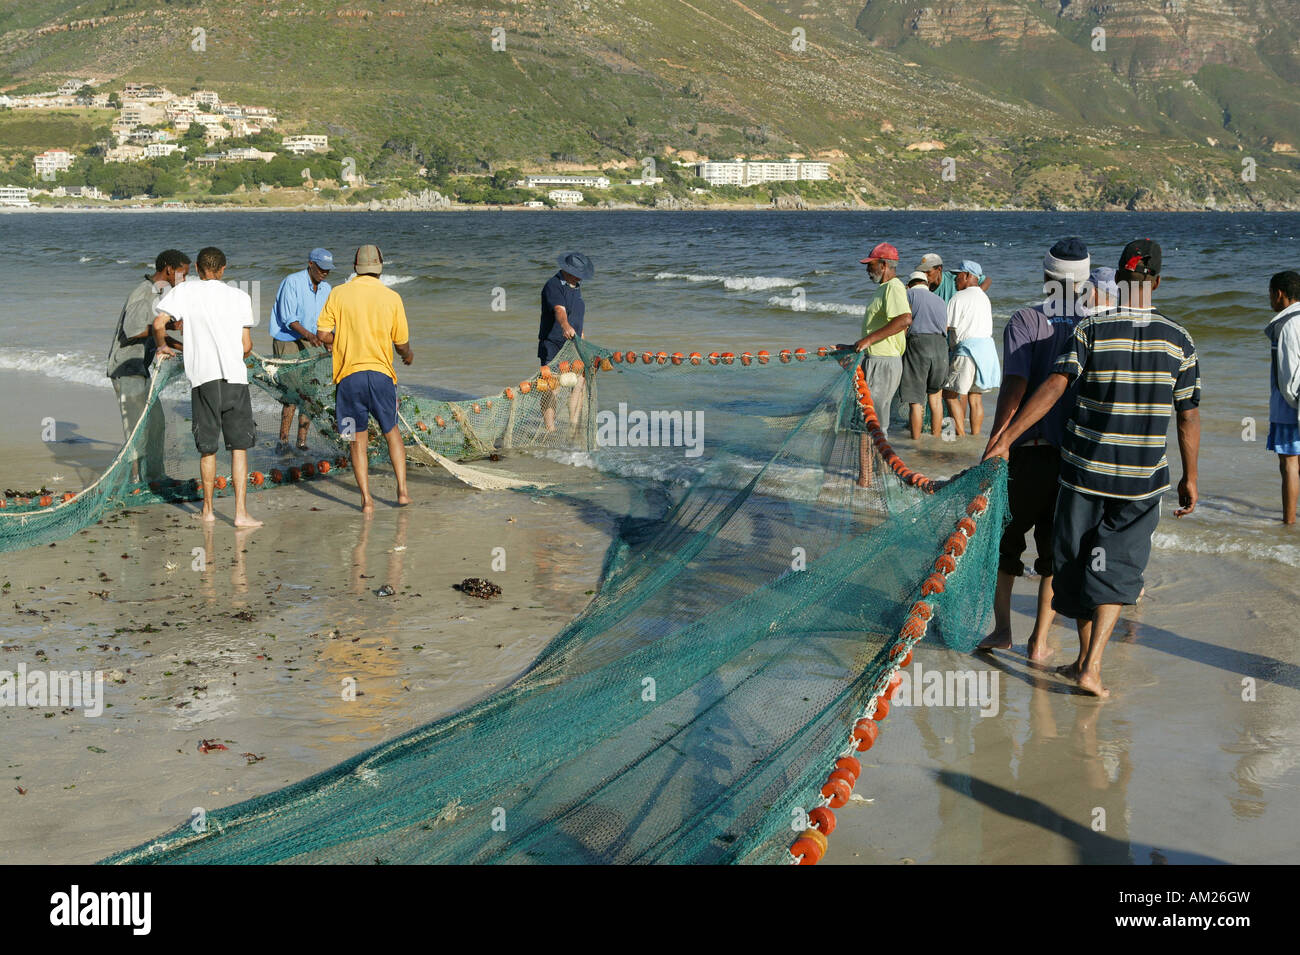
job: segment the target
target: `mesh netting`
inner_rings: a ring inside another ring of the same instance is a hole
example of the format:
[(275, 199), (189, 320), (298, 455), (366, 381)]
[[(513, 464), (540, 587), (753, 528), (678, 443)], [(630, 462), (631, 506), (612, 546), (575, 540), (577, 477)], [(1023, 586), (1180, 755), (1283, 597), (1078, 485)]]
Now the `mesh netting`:
[[(448, 402), (403, 395), (400, 407), (411, 447), (476, 465), (462, 479), (503, 477), (583, 501), (596, 492), (579, 474), (617, 475), (669, 495), (666, 512), (624, 516), (607, 559), (604, 577), (590, 605), (553, 640), (526, 673), (500, 693), (280, 791), (209, 813), (207, 833), (182, 828), (107, 861), (222, 863), (307, 862), (790, 862), (798, 810), (839, 803), (821, 789), (838, 755), (855, 751), (854, 729), (884, 718), (890, 679), (921, 639), (968, 651), (980, 639), (991, 606), (998, 540), (1005, 515), (1005, 466), (994, 460), (939, 484), (910, 471), (890, 449), (850, 359), (835, 355), (679, 356), (648, 352), (634, 361), (584, 342), (566, 345), (540, 394), (537, 378), (476, 401)], [(257, 363), (253, 380), (280, 398), (290, 394), (328, 423), (332, 393), (325, 359)], [(770, 388), (742, 387), (741, 375), (770, 375)], [(810, 860), (807, 836), (794, 844), (804, 862)]]

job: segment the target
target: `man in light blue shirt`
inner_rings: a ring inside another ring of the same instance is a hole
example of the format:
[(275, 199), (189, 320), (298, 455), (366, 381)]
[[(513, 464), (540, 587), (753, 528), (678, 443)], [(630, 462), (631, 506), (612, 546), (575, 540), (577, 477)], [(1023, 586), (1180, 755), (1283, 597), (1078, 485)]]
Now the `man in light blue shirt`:
[[(324, 248), (315, 248), (309, 253), (307, 268), (289, 275), (280, 284), (271, 312), (270, 329), (275, 357), (292, 359), (304, 357), (307, 347), (324, 347), (316, 334), (318, 317), (332, 289), (325, 279), (333, 268), (332, 254)], [(296, 405), (284, 404), (277, 451), (284, 454), (289, 450), (288, 435)], [(309, 419), (304, 413), (299, 418), (297, 448), (306, 450)]]

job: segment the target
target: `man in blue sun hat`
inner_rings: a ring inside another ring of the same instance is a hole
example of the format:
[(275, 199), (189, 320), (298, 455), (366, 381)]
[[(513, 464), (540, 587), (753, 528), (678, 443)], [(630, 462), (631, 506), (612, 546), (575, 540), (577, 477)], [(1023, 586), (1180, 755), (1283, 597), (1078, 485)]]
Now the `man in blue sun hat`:
[(997, 388), (1001, 381), (1001, 370), (996, 345), (992, 337), (992, 319), (991, 304), (981, 285), (984, 277), (981, 265), (973, 260), (963, 260), (956, 271), (957, 291), (947, 305), (947, 320), (952, 356), (948, 378), (944, 383), (943, 394), (958, 437), (965, 435), (964, 421), (969, 413), (971, 435), (979, 435), (984, 418), (982, 394)]
[[(319, 247), (310, 250), (306, 268), (288, 275), (280, 284), (271, 310), (270, 325), (274, 357), (292, 359), (306, 357), (307, 347), (324, 347), (317, 335), (317, 321), (332, 289), (326, 278), (334, 268), (333, 257), (328, 250)], [(294, 404), (283, 404), (277, 452), (284, 453), (289, 450), (288, 437), (295, 409)], [(296, 446), (301, 450), (307, 447), (306, 441), (310, 420), (305, 414), (300, 414)]]
[[(555, 359), (567, 340), (582, 337), (585, 317), (585, 307), (580, 288), (581, 282), (594, 278), (595, 270), (592, 260), (585, 253), (571, 251), (561, 254), (557, 260), (558, 270), (544, 285), (541, 295), (541, 310), (537, 354), (543, 375), (549, 372), (549, 366)], [(543, 412), (546, 431), (555, 431), (555, 406), (548, 392), (543, 397)], [(582, 389), (575, 387), (570, 396), (571, 421), (576, 422), (582, 399)]]

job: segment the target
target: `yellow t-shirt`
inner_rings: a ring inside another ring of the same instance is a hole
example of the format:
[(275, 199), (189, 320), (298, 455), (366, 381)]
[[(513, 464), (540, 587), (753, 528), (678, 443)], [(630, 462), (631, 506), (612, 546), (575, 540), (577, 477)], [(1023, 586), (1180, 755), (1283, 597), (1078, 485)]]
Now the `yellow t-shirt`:
[(335, 383), (356, 372), (370, 370), (385, 373), (396, 383), (393, 361), (393, 345), (406, 343), (409, 339), (409, 329), (401, 297), (373, 275), (358, 275), (343, 285), (333, 288), (319, 316), (317, 327), (319, 332), (333, 332), (333, 376)]
[[(885, 326), (890, 320), (911, 310), (904, 285), (898, 277), (894, 277), (880, 287), (866, 308), (862, 328), (862, 338)], [(906, 330), (876, 342), (866, 350), (870, 356), (902, 356), (905, 351)]]

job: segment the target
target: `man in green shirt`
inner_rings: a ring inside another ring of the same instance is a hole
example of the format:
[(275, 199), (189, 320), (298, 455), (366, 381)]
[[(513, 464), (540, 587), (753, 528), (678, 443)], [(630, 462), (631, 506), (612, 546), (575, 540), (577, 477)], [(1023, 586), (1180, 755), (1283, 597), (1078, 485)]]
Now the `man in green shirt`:
[[(155, 273), (143, 277), (130, 294), (119, 316), (107, 363), (107, 375), (112, 382), (116, 393), (126, 439), (130, 439), (140, 418), (146, 413), (151, 384), (150, 369), (154, 356), (153, 324), (155, 319), (155, 306), (164, 291), (184, 281), (191, 261), (183, 252), (169, 248), (156, 256)], [(161, 408), (148, 416), (140, 445), (132, 455), (132, 480), (147, 482), (164, 478), (165, 422)]]
[[(957, 272), (944, 269), (942, 257), (935, 253), (930, 253), (923, 256), (916, 270), (926, 273), (928, 287), (946, 302), (950, 301), (959, 289), (956, 283)], [(991, 285), (991, 279), (983, 276), (978, 286), (986, 293)]]
[[(866, 308), (862, 328), (862, 337), (851, 347), (860, 353), (866, 353), (862, 361), (863, 372), (883, 429), (887, 434), (893, 403), (901, 378), (907, 331), (912, 321), (911, 309), (903, 283), (896, 275), (899, 256), (897, 249), (889, 243), (881, 242), (860, 262), (865, 265), (871, 278), (880, 287)], [(871, 487), (873, 477), (869, 438), (862, 434), (860, 444), (860, 464), (859, 487)]]

